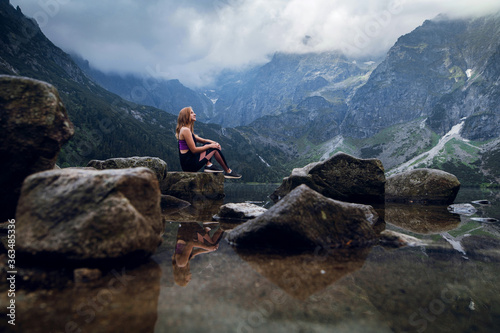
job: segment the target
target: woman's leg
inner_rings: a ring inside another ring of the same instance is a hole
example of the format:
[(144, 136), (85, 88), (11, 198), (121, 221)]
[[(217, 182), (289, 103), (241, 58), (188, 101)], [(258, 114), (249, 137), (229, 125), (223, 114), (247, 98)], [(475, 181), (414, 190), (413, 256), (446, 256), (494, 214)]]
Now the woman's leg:
[(204, 157), (208, 162), (215, 154), (215, 158), (224, 170), (225, 172), (229, 172), (230, 170), (224, 157), (221, 151), (216, 149), (214, 150), (209, 150), (209, 153), (203, 152), (200, 155), (200, 162)]
[(217, 150), (215, 152), (215, 158), (217, 161), (221, 166), (224, 170), (226, 173), (230, 172), (230, 168), (229, 168), (225, 159), (221, 151)]

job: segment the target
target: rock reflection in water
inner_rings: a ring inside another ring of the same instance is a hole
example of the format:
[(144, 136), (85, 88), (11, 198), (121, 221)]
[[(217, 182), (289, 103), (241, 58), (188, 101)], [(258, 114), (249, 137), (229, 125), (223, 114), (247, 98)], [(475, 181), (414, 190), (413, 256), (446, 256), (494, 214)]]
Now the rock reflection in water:
[(171, 207), (163, 209), (162, 212), (163, 218), (168, 221), (177, 221), (181, 222), (190, 221), (211, 221), (214, 215), (216, 215), (223, 204), (223, 200), (204, 200), (200, 197), (199, 200), (195, 200), (188, 206), (179, 208)]
[[(122, 332), (153, 332), (157, 318), (157, 309), (160, 286), (161, 269), (157, 263), (152, 260), (138, 267), (120, 267), (112, 269), (99, 280), (86, 283), (77, 283), (71, 282), (67, 287), (56, 289), (16, 290), (16, 328), (17, 332)], [(5, 325), (7, 321), (3, 320), (0, 324), (0, 331), (7, 331)], [(5, 309), (6, 299), (0, 297), (0, 305)]]
[(358, 248), (354, 249), (340, 249), (324, 251), (317, 251), (314, 253), (305, 253), (293, 255), (249, 252), (249, 251), (236, 250), (239, 256), (251, 266), (256, 271), (293, 297), (300, 300), (304, 300), (314, 294), (319, 292), (343, 277), (361, 268), (371, 249), (372, 248)]
[(404, 204), (386, 203), (385, 210), (385, 222), (409, 231), (421, 234), (436, 234), (454, 229), (458, 227), (461, 221), (460, 216), (449, 212), (446, 206), (433, 206), (417, 204)]
[(488, 237), (472, 236), (465, 239), (464, 249), (476, 249), (469, 252), (469, 260), (465, 260), (462, 254), (453, 249), (439, 247), (413, 248), (409, 247), (396, 251), (386, 251), (380, 248), (374, 248), (367, 259), (363, 269), (353, 274), (356, 287), (361, 289), (382, 317), (384, 322), (388, 323), (392, 332), (498, 332), (500, 322), (498, 300), (500, 289), (497, 282), (500, 257), (498, 253), (499, 241)]
[(172, 259), (173, 274), (175, 283), (180, 286), (186, 286), (191, 279), (190, 267), (189, 263), (191, 259), (200, 254), (212, 252), (218, 249), (220, 240), (222, 239), (223, 231), (217, 223), (205, 223), (201, 224), (194, 222), (189, 222), (187, 223), (180, 223), (178, 228), (175, 249)]

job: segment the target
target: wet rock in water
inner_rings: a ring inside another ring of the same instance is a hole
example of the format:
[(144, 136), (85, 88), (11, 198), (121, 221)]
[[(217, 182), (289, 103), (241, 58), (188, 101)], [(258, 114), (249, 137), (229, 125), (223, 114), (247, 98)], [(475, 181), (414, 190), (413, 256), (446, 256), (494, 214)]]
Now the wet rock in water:
[(161, 195), (161, 205), (162, 209), (175, 208), (184, 208), (191, 205), (190, 203), (184, 200), (168, 195)]
[(220, 207), (218, 214), (214, 218), (218, 220), (227, 220), (229, 221), (234, 220), (239, 222), (242, 220), (247, 220), (255, 218), (261, 215), (267, 211), (267, 209), (251, 203), (229, 203)]
[(164, 182), (161, 185), (161, 192), (164, 194), (173, 196), (180, 199), (188, 201), (191, 203), (198, 201), (217, 200), (224, 198), (224, 177), (222, 173), (187, 172), (168, 172)]
[(460, 183), (454, 175), (441, 170), (422, 168), (408, 171), (388, 177), (386, 184), (386, 200), (394, 202), (435, 204), (444, 204), (448, 205), (453, 203), (460, 188)]
[(384, 196), (385, 190), (385, 180), (384, 168), (380, 160), (376, 159), (359, 159), (344, 153), (337, 153), (327, 160), (322, 162), (312, 163), (302, 168), (294, 169), (289, 177), (284, 178), (283, 182), (274, 192), (270, 197), (274, 202), (278, 201), (298, 186), (304, 184), (325, 196), (333, 199), (347, 202), (364, 203), (368, 204), (375, 203), (382, 203), (386, 200)]
[(483, 223), (495, 223), (499, 222), (499, 220), (495, 218), (484, 218), (478, 217), (474, 217), (470, 219), (472, 220)]
[(160, 184), (160, 186), (165, 179), (168, 172), (167, 163), (159, 158), (155, 157), (136, 157), (120, 158), (115, 158), (104, 160), (92, 160), (86, 165), (89, 167), (94, 168), (98, 170), (115, 169), (121, 169), (141, 167), (146, 167), (150, 169), (155, 173)]
[(324, 247), (363, 246), (371, 243), (377, 236), (372, 227), (378, 222), (379, 217), (371, 206), (341, 202), (326, 197), (304, 185), (300, 185), (267, 211), (258, 217), (238, 226), (228, 234), (228, 241), (238, 247), (252, 249), (256, 248), (294, 250), (298, 251), (314, 249), (318, 246)]
[[(160, 295), (160, 282), (162, 275), (162, 267), (152, 260), (148, 260), (143, 264), (136, 267), (131, 267), (127, 265), (107, 268), (102, 270), (102, 277), (94, 281), (84, 280), (86, 284), (80, 284), (84, 281), (67, 282), (54, 282), (56, 276), (46, 276), (44, 280), (35, 282), (31, 278), (41, 280), (40, 274), (27, 276), (30, 288), (38, 290), (30, 291), (19, 290), (20, 295), (16, 294), (17, 298), (22, 300), (22, 306), (17, 307), (16, 316), (23, 319), (22, 328), (18, 332), (154, 332), (157, 324)], [(50, 287), (39, 287), (48, 280), (53, 281)], [(24, 283), (20, 278), (15, 282)], [(74, 278), (71, 273), (70, 281)]]
[(26, 179), (23, 185), (16, 216), (16, 249), (22, 254), (53, 262), (59, 260), (84, 261), (118, 259), (136, 256), (141, 257), (152, 255), (160, 243), (165, 227), (161, 217), (159, 185), (155, 174), (148, 168), (96, 171), (72, 169), (51, 170), (32, 175)]
[(450, 213), (456, 214), (469, 216), (474, 214), (478, 211), (477, 210), (473, 205), (469, 204), (452, 204), (447, 208)]
[(385, 208), (385, 222), (401, 228), (405, 230), (420, 234), (437, 234), (457, 228), (461, 222), (460, 216), (456, 214), (452, 214), (448, 211), (446, 206), (441, 205), (433, 206), (435, 205), (412, 204), (412, 205), (396, 203), (386, 203)]
[(48, 83), (27, 78), (0, 75), (0, 157), (1, 161), (0, 174), (0, 222), (14, 217), (17, 204), (23, 180), (31, 174), (41, 171), (53, 169), (61, 147), (74, 135), (74, 129), (56, 89)]
[(385, 247), (393, 248), (397, 248), (407, 246), (420, 246), (425, 244), (422, 241), (414, 237), (393, 231), (389, 230), (385, 230), (380, 233), (379, 241), (381, 245)]
[(485, 205), (491, 205), (491, 202), (487, 200), (476, 200), (471, 202), (474, 204)]
[(188, 202), (169, 195), (161, 195), (161, 204), (160, 202), (162, 215), (170, 217), (174, 214), (175, 214), (192, 205)]

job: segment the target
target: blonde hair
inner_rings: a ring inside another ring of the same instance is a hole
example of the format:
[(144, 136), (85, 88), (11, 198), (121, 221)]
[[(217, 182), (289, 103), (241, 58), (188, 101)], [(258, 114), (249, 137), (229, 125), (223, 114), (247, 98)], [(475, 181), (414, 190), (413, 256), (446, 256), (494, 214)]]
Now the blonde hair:
[(191, 274), (190, 269), (189, 261), (188, 261), (187, 265), (182, 267), (177, 265), (177, 263), (175, 257), (175, 252), (172, 258), (173, 273), (174, 279), (174, 280), (176, 284), (182, 287), (186, 286), (190, 281), (192, 276), (192, 272)]
[(179, 139), (179, 134), (182, 127), (188, 127), (191, 131), (194, 134), (193, 127), (194, 122), (191, 121), (191, 115), (192, 107), (186, 107), (182, 109), (181, 109), (178, 116), (177, 124), (175, 134), (176, 138)]

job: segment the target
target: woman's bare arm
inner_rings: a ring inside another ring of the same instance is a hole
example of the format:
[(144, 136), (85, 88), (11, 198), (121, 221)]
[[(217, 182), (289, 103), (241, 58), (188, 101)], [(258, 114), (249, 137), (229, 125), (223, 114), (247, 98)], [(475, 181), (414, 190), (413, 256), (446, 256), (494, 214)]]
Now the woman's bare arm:
[(218, 142), (208, 139), (202, 138), (195, 134), (195, 135), (197, 142), (204, 143), (212, 144), (216, 144), (217, 146), (214, 148), (221, 150), (221, 146)]
[[(219, 145), (215, 143), (210, 143), (210, 144), (199, 147), (196, 146), (196, 144), (193, 139), (192, 134), (189, 128), (185, 127), (184, 127), (180, 130), (179, 137), (180, 139), (185, 140), (187, 145), (189, 149), (192, 153), (200, 153), (209, 149), (209, 148), (213, 148), (218, 149)], [(198, 136), (197, 135), (196, 137), (199, 142)], [(199, 141), (201, 142), (203, 143), (203, 141)]]
[(195, 137), (198, 142), (203, 143), (215, 143), (215, 141), (203, 138), (195, 134)]

